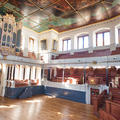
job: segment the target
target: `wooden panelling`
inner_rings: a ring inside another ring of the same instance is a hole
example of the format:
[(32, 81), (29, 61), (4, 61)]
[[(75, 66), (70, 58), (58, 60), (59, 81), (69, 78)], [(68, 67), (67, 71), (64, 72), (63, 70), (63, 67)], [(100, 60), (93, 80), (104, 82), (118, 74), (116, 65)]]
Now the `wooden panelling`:
[[(111, 114), (109, 114), (103, 110), (102, 109), (99, 111), (99, 114), (100, 114), (100, 119), (99, 120), (117, 120), (116, 118), (111, 115)], [(118, 120), (120, 120), (118, 119)]]
[(107, 100), (106, 103), (106, 111), (107, 113), (112, 115), (113, 116), (118, 120), (120, 120), (120, 104), (110, 101)]

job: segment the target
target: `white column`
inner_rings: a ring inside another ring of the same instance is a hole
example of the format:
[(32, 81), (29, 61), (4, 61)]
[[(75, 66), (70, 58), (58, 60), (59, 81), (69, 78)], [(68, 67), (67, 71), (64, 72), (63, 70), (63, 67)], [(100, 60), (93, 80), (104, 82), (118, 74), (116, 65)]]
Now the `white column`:
[(35, 66), (32, 66), (31, 69), (31, 80), (35, 80)]
[(20, 71), (19, 75), (20, 73), (19, 79), (22, 80), (23, 80), (23, 65), (20, 65)]
[(74, 38), (76, 37), (72, 36), (71, 37), (71, 50), (74, 50)]
[(3, 98), (5, 94), (5, 90), (7, 78), (7, 65), (6, 64), (2, 64), (2, 71), (1, 84), (0, 92), (0, 96), (3, 96)]
[(19, 68), (19, 66), (17, 65), (15, 65), (15, 80), (18, 80)]
[(25, 66), (25, 70), (26, 68), (25, 73), (25, 80), (29, 80), (29, 75), (30, 67), (29, 66)]
[(93, 53), (93, 41), (96, 41), (94, 40), (95, 38), (93, 36), (93, 32), (90, 32), (89, 35), (89, 46), (88, 51), (89, 53)]
[(110, 50), (112, 51), (116, 50), (115, 41), (115, 27), (113, 25), (110, 29)]
[(36, 79), (39, 80), (38, 85), (41, 85), (41, 68), (39, 67), (37, 67), (36, 75)]

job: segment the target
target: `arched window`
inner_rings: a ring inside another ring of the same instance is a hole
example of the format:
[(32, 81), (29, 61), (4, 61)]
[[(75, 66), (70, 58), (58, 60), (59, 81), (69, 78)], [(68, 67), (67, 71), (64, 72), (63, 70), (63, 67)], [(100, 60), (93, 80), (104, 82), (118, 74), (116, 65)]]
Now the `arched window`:
[(67, 51), (71, 50), (71, 39), (69, 37), (68, 39), (64, 39), (63, 42), (63, 48), (62, 46), (63, 51)]
[(16, 42), (16, 33), (14, 31), (13, 35), (13, 39), (12, 43), (15, 44)]
[(6, 46), (8, 46), (9, 48), (10, 44), (10, 36), (8, 34), (7, 38), (7, 42)]
[(81, 35), (77, 37), (75, 44), (74, 48), (75, 46), (75, 49), (79, 49), (88, 48), (89, 46), (89, 35), (87, 34), (83, 35)]
[(105, 46), (110, 45), (110, 31), (108, 30), (104, 31), (98, 32), (96, 34), (96, 42), (95, 47), (100, 46)]

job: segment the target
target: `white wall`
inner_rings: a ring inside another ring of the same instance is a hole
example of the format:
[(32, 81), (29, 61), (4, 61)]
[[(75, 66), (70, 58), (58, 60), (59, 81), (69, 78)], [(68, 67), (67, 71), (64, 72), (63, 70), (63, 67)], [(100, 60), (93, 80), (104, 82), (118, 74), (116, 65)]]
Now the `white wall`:
[[(39, 45), (40, 46), (41, 46), (40, 42), (41, 43), (40, 41), (43, 40), (47, 40), (47, 51), (51, 52), (53, 48), (53, 40), (57, 40), (58, 42), (58, 32), (57, 32), (54, 30), (50, 30), (43, 32), (39, 33)], [(39, 47), (39, 50), (41, 53), (41, 48)]]
[(39, 38), (39, 34), (36, 32), (32, 30), (25, 27), (23, 27), (22, 30), (22, 46), (23, 54), (24, 56), (28, 56), (29, 48), (28, 49), (29, 45), (29, 39), (31, 36), (34, 40), (34, 51), (36, 55), (37, 55), (39, 51), (38, 50), (38, 46), (39, 48), (38, 44)]
[[(117, 37), (115, 37), (115, 35), (118, 36), (115, 33), (115, 28), (119, 28), (115, 26), (120, 26), (120, 17), (115, 17), (115, 18), (101, 22), (90, 25), (89, 25), (75, 29), (59, 33), (59, 49), (61, 52), (61, 44), (63, 39), (70, 37), (72, 41), (72, 46), (71, 44), (72, 50), (73, 52), (73, 50), (76, 51), (73, 47), (74, 46), (74, 42), (78, 35), (79, 36), (81, 34), (89, 34), (89, 47), (88, 49), (76, 50), (78, 51), (89, 50), (87, 51), (91, 52), (96, 49), (100, 49), (107, 48), (109, 47), (111, 51), (114, 50), (115, 50), (116, 46), (115, 44)], [(103, 29), (109, 29), (110, 31), (110, 44), (112, 45), (105, 47), (107, 46), (101, 47), (93, 47), (93, 44), (96, 38), (95, 35), (95, 33), (98, 31)]]

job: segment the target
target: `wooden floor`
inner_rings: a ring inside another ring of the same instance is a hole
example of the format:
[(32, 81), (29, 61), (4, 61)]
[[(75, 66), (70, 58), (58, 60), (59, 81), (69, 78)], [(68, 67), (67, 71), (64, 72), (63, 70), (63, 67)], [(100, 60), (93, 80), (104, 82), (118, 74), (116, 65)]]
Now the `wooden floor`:
[(47, 96), (37, 96), (35, 97), (34, 97), (22, 100), (14, 100), (0, 97), (0, 120), (98, 120), (93, 114), (93, 108), (91, 105), (87, 105), (70, 101), (62, 99), (49, 97)]

